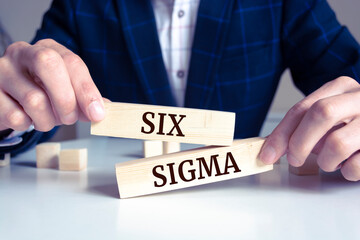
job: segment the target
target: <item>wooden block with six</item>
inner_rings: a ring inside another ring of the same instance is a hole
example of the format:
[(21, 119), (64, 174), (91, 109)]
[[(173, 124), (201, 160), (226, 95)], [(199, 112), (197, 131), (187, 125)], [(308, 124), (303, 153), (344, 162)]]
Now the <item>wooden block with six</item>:
[(258, 159), (258, 155), (264, 142), (264, 138), (250, 138), (252, 139), (236, 140), (230, 147), (217, 147), (211, 146), (149, 158), (145, 158), (116, 164), (116, 173), (119, 191), (121, 198), (126, 198), (156, 193), (216, 182), (246, 176), (272, 170), (274, 165), (265, 165)]
[(96, 135), (130, 138), (149, 140), (155, 140), (212, 145), (228, 146), (232, 144), (234, 134), (235, 122), (235, 113), (186, 108), (170, 107), (150, 105), (122, 103), (105, 103), (106, 116), (104, 120), (100, 122), (91, 124), (91, 134)]

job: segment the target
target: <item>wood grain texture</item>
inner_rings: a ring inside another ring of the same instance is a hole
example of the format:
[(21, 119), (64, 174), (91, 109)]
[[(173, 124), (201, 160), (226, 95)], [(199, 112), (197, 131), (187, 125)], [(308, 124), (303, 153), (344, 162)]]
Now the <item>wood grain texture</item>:
[(143, 141), (143, 154), (144, 158), (150, 158), (148, 157), (158, 156), (163, 154), (163, 143), (162, 141), (158, 141), (146, 140), (147, 141)]
[(79, 171), (84, 169), (87, 168), (88, 156), (86, 147), (81, 149), (67, 149), (63, 150), (60, 152), (59, 161), (59, 169), (65, 171)]
[(36, 147), (36, 164), (37, 168), (51, 168), (56, 169), (58, 168), (59, 156), (61, 148), (61, 144), (56, 142), (52, 143), (46, 143), (38, 144)]
[[(227, 146), (232, 144), (234, 134), (235, 122), (235, 113), (195, 109), (137, 104), (121, 103), (105, 103), (106, 115), (105, 119), (98, 123), (92, 123), (91, 128), (91, 134), (96, 135), (151, 140), (159, 140), (164, 141)], [(174, 128), (174, 122), (176, 122), (179, 128)], [(155, 125), (152, 130), (151, 124)]]
[(119, 192), (121, 198), (126, 198), (156, 193), (216, 182), (246, 176), (272, 170), (274, 165), (265, 165), (258, 159), (258, 155), (264, 142), (264, 138), (250, 138), (252, 139), (238, 140), (234, 141), (233, 145), (228, 147), (216, 147), (212, 146), (149, 158), (145, 158), (116, 164), (116, 173)]

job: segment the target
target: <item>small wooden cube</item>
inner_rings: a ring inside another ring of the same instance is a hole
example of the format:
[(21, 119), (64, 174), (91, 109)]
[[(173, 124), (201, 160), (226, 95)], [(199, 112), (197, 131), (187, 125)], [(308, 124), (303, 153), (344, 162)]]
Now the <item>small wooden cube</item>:
[(144, 158), (145, 158), (162, 155), (163, 153), (163, 142), (161, 141), (152, 141), (148, 140), (150, 141), (144, 141), (143, 144), (143, 148)]
[(86, 147), (82, 149), (67, 149), (63, 150), (60, 152), (59, 161), (59, 169), (65, 171), (79, 171), (85, 169), (87, 166), (87, 160), (88, 156)]
[(4, 153), (4, 158), (2, 159), (0, 159), (0, 167), (5, 167), (9, 165), (10, 163), (10, 153), (6, 153), (5, 155)]
[(301, 176), (310, 175), (315, 175), (319, 174), (319, 169), (316, 159), (317, 161), (317, 155), (313, 154), (310, 154), (303, 165), (299, 167), (294, 167), (290, 165), (289, 166), (289, 172), (293, 174)]
[(178, 142), (163, 142), (163, 154), (168, 154), (178, 152), (180, 151), (180, 143)]
[(41, 143), (43, 144), (38, 144), (36, 147), (36, 162), (37, 168), (58, 168), (59, 155), (61, 147), (60, 143)]

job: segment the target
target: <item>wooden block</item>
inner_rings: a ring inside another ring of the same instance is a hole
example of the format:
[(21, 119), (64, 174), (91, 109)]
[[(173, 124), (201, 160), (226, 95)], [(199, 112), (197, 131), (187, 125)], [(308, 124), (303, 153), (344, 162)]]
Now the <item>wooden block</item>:
[(145, 158), (162, 155), (163, 153), (163, 142), (161, 141), (153, 141), (149, 140), (147, 141), (143, 141), (143, 148), (144, 158)]
[(169, 154), (155, 157), (139, 159), (131, 161), (116, 164), (116, 173), (119, 192), (121, 198), (126, 198), (156, 193), (199, 185), (231, 179), (268, 171), (273, 169), (273, 165), (265, 165), (257, 158), (264, 141), (262, 138), (252, 138), (250, 139), (240, 140), (234, 141), (233, 145), (228, 147), (205, 147), (192, 150)]
[(180, 152), (181, 148), (181, 146), (179, 142), (163, 142), (163, 154), (168, 154), (178, 152)]
[(224, 146), (232, 144), (234, 134), (235, 122), (235, 113), (194, 109), (137, 104), (121, 103), (115, 103), (105, 103), (106, 116), (103, 121), (96, 123), (92, 123), (91, 128), (91, 134), (96, 135), (130, 138), (149, 140), (155, 140), (201, 144), (222, 145)]
[(59, 155), (61, 147), (60, 143), (41, 143), (43, 144), (38, 144), (36, 147), (36, 162), (37, 168), (58, 168)]
[(319, 174), (319, 168), (316, 160), (318, 155), (312, 154), (311, 153), (303, 165), (299, 167), (294, 167), (290, 165), (289, 166), (289, 172), (293, 174), (301, 176), (308, 175), (315, 175)]
[(10, 153), (6, 153), (5, 155), (4, 153), (4, 158), (2, 159), (0, 159), (0, 167), (5, 167), (9, 165), (10, 163), (10, 157), (11, 159), (10, 155), (11, 157)]
[(88, 156), (86, 147), (82, 149), (67, 149), (63, 150), (60, 152), (59, 163), (59, 168), (60, 170), (69, 171), (79, 171), (85, 169), (87, 166), (87, 160)]

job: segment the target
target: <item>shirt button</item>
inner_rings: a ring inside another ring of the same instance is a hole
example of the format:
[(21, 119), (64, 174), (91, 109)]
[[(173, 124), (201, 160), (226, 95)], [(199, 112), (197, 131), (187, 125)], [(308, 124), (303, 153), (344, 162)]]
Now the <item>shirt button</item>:
[(183, 70), (179, 70), (178, 72), (177, 70), (177, 76), (178, 78), (182, 78), (186, 75), (185, 74)]
[(183, 10), (179, 10), (178, 13), (178, 17), (180, 18), (184, 16), (185, 12)]

